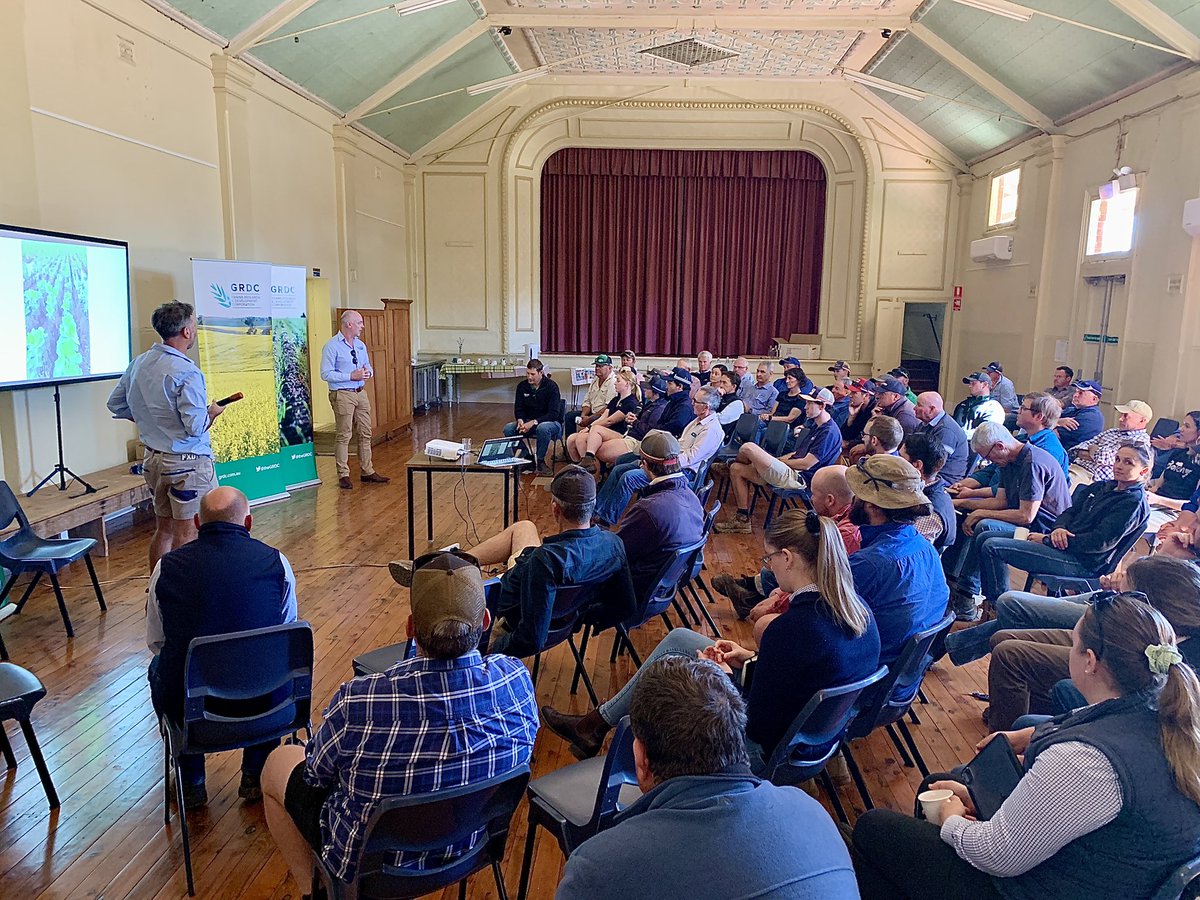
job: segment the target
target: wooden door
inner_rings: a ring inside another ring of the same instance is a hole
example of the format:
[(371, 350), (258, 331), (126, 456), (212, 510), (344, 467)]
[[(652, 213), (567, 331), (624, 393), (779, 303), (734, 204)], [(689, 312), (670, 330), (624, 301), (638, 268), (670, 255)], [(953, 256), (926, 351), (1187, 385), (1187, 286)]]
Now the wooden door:
[[(412, 423), (412, 370), (411, 363), (410, 300), (383, 299), (384, 309), (356, 309), (364, 318), (364, 329), (361, 339), (367, 345), (375, 375), (366, 385), (372, 408), (373, 420), (373, 442), (385, 440), (407, 428)], [(339, 309), (335, 311), (337, 322), (345, 309)]]

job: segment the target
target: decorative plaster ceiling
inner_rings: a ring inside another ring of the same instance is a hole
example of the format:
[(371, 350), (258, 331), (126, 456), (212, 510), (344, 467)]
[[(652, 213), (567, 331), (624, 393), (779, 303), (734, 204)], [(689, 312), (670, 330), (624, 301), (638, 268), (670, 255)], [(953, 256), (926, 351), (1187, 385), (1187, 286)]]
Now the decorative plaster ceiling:
[[(558, 74), (625, 75), (673, 75), (805, 78), (829, 76), (861, 35), (859, 31), (749, 31), (734, 33), (713, 30), (700, 32), (676, 30), (544, 28), (526, 30), (527, 37), (534, 45), (542, 65), (550, 65)], [(736, 53), (735, 57), (693, 66), (669, 61), (641, 52), (648, 48), (685, 40), (691, 37)]]
[(722, 13), (743, 10), (754, 10), (766, 12), (803, 12), (876, 13), (896, 6), (893, 0), (507, 0), (508, 6), (524, 9), (573, 9), (626, 11), (662, 10), (678, 12), (711, 12)]

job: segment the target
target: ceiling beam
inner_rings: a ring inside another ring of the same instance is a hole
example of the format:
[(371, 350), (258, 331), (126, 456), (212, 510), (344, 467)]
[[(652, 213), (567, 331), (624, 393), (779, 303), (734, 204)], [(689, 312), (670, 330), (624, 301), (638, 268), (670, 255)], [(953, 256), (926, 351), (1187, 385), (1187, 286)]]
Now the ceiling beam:
[(1053, 133), (1055, 126), (1050, 117), (970, 59), (922, 23), (914, 23), (907, 28), (911, 34), (950, 64), (1028, 121), (1047, 133)]
[(488, 32), (491, 26), (480, 19), (474, 22), (448, 39), (399, 73), (364, 100), (347, 112), (343, 120), (343, 124), (350, 124), (360, 119), (398, 92), (435, 68), (475, 40)]
[(228, 56), (237, 57), (288, 23), (318, 2), (320, 0), (286, 0), (253, 23), (233, 38), (224, 50)]
[(489, 13), (484, 21), (492, 27), (535, 28), (584, 28), (607, 29), (645, 28), (656, 29), (668, 28), (734, 31), (752, 30), (801, 31), (849, 30), (856, 31), (887, 28), (898, 30), (908, 28), (909, 17), (901, 15), (810, 15), (800, 12), (771, 14), (751, 11), (719, 15), (680, 15), (673, 9), (657, 12), (608, 13), (559, 9), (530, 9), (522, 11)]
[(1109, 0), (1110, 4), (1124, 13), (1139, 24), (1174, 48), (1184, 53), (1194, 62), (1200, 62), (1200, 38), (1149, 0)]

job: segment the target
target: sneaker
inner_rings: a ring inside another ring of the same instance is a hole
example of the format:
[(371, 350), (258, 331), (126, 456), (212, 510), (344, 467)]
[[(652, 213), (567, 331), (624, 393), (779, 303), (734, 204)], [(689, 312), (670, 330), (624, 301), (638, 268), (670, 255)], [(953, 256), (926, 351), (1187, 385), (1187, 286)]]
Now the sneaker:
[(595, 456), (587, 453), (579, 462), (578, 465), (590, 473), (595, 474), (599, 471), (599, 464)]
[[(728, 574), (721, 574), (713, 577), (712, 584), (713, 588), (729, 599), (739, 619), (744, 620), (754, 606), (763, 599), (754, 587), (752, 577), (735, 578)], [(748, 580), (751, 586), (745, 585)]]
[(982, 618), (982, 611), (978, 608), (973, 608), (968, 611), (955, 612), (955, 621), (963, 623), (978, 623)]
[(242, 799), (251, 802), (257, 801), (262, 799), (262, 794), (260, 778), (247, 772), (243, 772), (237, 795)]
[(748, 517), (738, 516), (729, 521), (715, 524), (714, 529), (717, 533), (732, 534), (753, 534), (752, 525)]

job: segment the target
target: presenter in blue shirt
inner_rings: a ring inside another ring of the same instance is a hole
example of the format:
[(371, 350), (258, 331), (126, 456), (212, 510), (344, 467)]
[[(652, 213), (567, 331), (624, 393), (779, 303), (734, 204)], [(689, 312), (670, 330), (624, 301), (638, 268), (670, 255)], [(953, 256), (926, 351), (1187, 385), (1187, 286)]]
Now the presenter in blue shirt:
[(348, 460), (350, 439), (354, 430), (358, 432), (358, 454), (360, 466), (360, 482), (380, 484), (387, 483), (390, 479), (375, 472), (372, 461), (372, 423), (369, 397), (364, 389), (366, 381), (373, 377), (374, 373), (369, 361), (366, 345), (359, 339), (365, 325), (362, 315), (354, 310), (347, 310), (342, 314), (340, 331), (326, 342), (322, 351), (321, 378), (328, 383), (330, 400), (335, 416), (335, 461), (340, 489), (352, 490)]
[(134, 359), (109, 396), (107, 406), (115, 418), (134, 421), (145, 449), (143, 474), (152, 492), (157, 526), (149, 548), (149, 567), (152, 572), (162, 555), (197, 538), (194, 517), (198, 514), (203, 496), (218, 486), (208, 429), (224, 407), (208, 402), (204, 377), (196, 363), (185, 354), (196, 345), (197, 325), (193, 305), (172, 300), (158, 307), (152, 315), (152, 325), (163, 341)]

